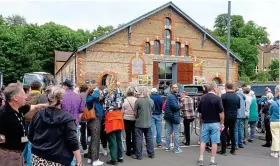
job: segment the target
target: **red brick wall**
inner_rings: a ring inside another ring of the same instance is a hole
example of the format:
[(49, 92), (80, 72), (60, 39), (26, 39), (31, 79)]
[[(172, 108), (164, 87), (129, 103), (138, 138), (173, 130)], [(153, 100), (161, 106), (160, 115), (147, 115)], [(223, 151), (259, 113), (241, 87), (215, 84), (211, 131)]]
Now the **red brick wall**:
[[(128, 33), (127, 29), (120, 32), (105, 39), (101, 42), (90, 47), (87, 50), (86, 56), (82, 55), (78, 57), (78, 64), (83, 66), (78, 67), (78, 81), (80, 85), (86, 79), (99, 79), (103, 72), (112, 72), (116, 74), (119, 82), (126, 83), (133, 82), (136, 80), (131, 77), (131, 62), (134, 57), (140, 57), (145, 65), (143, 68), (143, 73), (155, 77), (153, 70), (153, 63), (154, 59), (164, 59), (172, 57), (174, 59), (181, 61), (193, 60), (194, 65), (203, 61), (201, 68), (200, 66), (201, 72), (195, 72), (200, 73), (205, 77), (206, 81), (211, 81), (213, 78), (218, 77), (225, 83), (226, 64), (226, 53), (208, 39), (205, 42), (204, 47), (201, 46), (202, 40), (202, 34), (184, 19), (170, 9), (165, 9), (133, 25), (131, 29), (131, 41), (128, 43)], [(168, 16), (171, 18), (172, 24), (171, 23), (172, 41), (172, 50), (171, 48), (172, 55), (163, 55), (164, 23), (164, 18)], [(160, 40), (160, 51), (161, 55), (155, 55), (151, 54), (147, 55), (144, 54), (145, 42), (150, 42), (153, 48), (153, 40)], [(183, 57), (184, 48), (181, 48), (181, 57), (174, 57), (175, 49), (175, 42), (179, 40), (182, 46), (187, 45), (189, 46), (189, 57)], [(234, 63), (231, 63), (230, 68), (230, 81), (237, 83), (238, 77), (237, 73), (238, 69), (238, 65)]]

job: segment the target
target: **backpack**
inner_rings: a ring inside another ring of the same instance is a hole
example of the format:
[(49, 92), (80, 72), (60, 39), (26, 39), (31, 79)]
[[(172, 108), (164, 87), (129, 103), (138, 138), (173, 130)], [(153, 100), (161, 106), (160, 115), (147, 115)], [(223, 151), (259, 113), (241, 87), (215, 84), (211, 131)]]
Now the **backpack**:
[[(27, 99), (27, 104), (30, 105), (37, 105), (39, 102), (41, 95), (42, 94), (30, 94)], [(26, 122), (29, 123), (30, 123), (33, 117), (39, 110), (34, 110), (27, 112), (24, 116)]]

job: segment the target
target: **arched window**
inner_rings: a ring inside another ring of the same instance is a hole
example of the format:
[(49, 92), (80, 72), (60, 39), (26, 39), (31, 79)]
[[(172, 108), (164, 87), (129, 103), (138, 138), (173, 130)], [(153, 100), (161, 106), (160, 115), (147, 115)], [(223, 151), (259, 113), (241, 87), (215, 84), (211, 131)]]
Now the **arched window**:
[(167, 29), (166, 28), (164, 35), (164, 54), (166, 55), (170, 55), (171, 53), (171, 31)]
[(165, 20), (165, 24), (166, 26), (170, 26), (171, 24), (171, 19), (168, 17), (166, 17)]
[(150, 54), (150, 44), (151, 43), (147, 42), (145, 44), (145, 54)]
[(216, 83), (217, 84), (222, 84), (222, 80), (218, 77), (215, 77), (212, 81)]
[(155, 40), (154, 43), (154, 53), (155, 55), (159, 55), (160, 53), (160, 42), (157, 40)]
[(180, 50), (181, 43), (180, 42), (176, 42), (176, 45), (175, 56), (180, 56), (181, 53)]
[(106, 82), (108, 75), (109, 74), (107, 74), (103, 76), (101, 81), (101, 85), (106, 87)]
[(189, 52), (189, 46), (187, 45), (185, 45), (184, 50), (184, 56), (189, 56), (188, 50)]

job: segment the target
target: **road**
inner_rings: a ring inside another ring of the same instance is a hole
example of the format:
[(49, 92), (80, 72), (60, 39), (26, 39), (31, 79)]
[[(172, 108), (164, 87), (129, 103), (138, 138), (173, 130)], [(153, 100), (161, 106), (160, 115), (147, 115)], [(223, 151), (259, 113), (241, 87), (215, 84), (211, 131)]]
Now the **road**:
[[(279, 159), (277, 159), (270, 157), (270, 148), (262, 148), (263, 141), (259, 140), (255, 140), (255, 142), (250, 144), (246, 145), (244, 149), (240, 149), (235, 156), (229, 154), (226, 156), (217, 155), (216, 162), (221, 166), (265, 166), (263, 165), (272, 166), (279, 166)], [(143, 160), (140, 161), (124, 156), (124, 163), (120, 163), (119, 165), (124, 166), (179, 166), (195, 166), (197, 160), (199, 156), (199, 146), (193, 146), (191, 147), (182, 147), (183, 153), (177, 154), (170, 152), (165, 152), (164, 149), (158, 149), (155, 151), (156, 157), (155, 159), (151, 159), (147, 158), (147, 154), (143, 150)], [(210, 157), (210, 153), (205, 152), (204, 160), (204, 165), (209, 165)], [(104, 156), (100, 155), (100, 160), (105, 161), (109, 159), (109, 156)], [(86, 163), (86, 159), (84, 159), (84, 165), (90, 165)]]

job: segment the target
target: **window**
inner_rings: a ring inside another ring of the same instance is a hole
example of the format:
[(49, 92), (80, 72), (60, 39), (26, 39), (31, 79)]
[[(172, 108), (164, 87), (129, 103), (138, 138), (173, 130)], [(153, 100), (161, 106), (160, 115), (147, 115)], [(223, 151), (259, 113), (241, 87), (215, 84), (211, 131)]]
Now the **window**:
[(164, 54), (166, 55), (170, 55), (171, 53), (171, 31), (169, 30), (165, 30), (164, 39)]
[(145, 54), (150, 54), (150, 44), (151, 43), (147, 42), (145, 44)]
[(155, 55), (159, 55), (160, 53), (160, 42), (157, 40), (155, 40), (154, 43), (154, 53)]
[(171, 24), (171, 19), (168, 17), (166, 17), (165, 20), (165, 24), (166, 26), (170, 26)]
[(189, 52), (189, 46), (187, 45), (185, 45), (184, 50), (184, 56), (189, 56), (188, 50)]
[(159, 85), (159, 90), (162, 91), (166, 89), (170, 84), (171, 86), (172, 80), (172, 67), (173, 63), (159, 63), (158, 67), (158, 71)]
[(257, 65), (255, 70), (257, 74), (259, 70), (259, 67)]
[(180, 48), (181, 45), (180, 42), (176, 42), (176, 47), (175, 56), (180, 56), (181, 53)]

